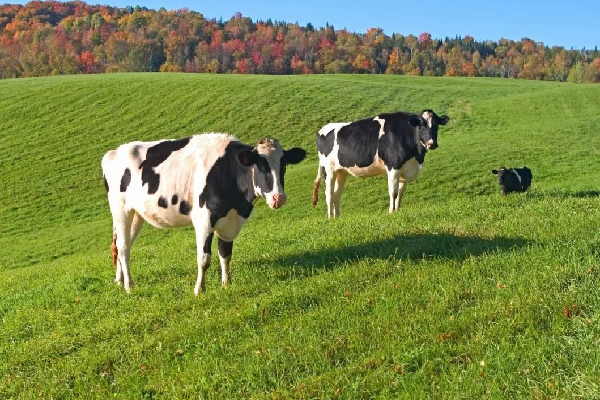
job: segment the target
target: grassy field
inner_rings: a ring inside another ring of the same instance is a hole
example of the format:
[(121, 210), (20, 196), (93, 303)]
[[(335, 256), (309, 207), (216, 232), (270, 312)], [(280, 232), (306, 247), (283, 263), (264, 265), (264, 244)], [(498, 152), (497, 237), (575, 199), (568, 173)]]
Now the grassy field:
[[(118, 398), (123, 399), (353, 399), (598, 398), (600, 391), (600, 163), (600, 86), (494, 79), (429, 78), (394, 76), (223, 76), (179, 74), (117, 74), (0, 81), (0, 399)], [(286, 176), (287, 206), (274, 212), (261, 201), (234, 244), (231, 287), (221, 288), (216, 257), (208, 274), (207, 292), (196, 299), (192, 294), (197, 272), (193, 229), (161, 230), (145, 225), (132, 252), (132, 276), (136, 284), (130, 296), (115, 284), (110, 251), (111, 221), (99, 163), (103, 153), (127, 141), (178, 138), (205, 131), (231, 132), (249, 144), (266, 135), (278, 138), (285, 147), (302, 146), (308, 150), (307, 161), (289, 168)], [(323, 191), (317, 208), (310, 205), (317, 164), (315, 134), (324, 123), (351, 120), (397, 110), (419, 111), (427, 107), (452, 118), (440, 132), (438, 149), (429, 153), (418, 181), (407, 186), (400, 212), (388, 216), (387, 180), (383, 177), (363, 180), (349, 178), (339, 220), (327, 220)], [(491, 168), (528, 165), (535, 175), (529, 193), (502, 197)]]

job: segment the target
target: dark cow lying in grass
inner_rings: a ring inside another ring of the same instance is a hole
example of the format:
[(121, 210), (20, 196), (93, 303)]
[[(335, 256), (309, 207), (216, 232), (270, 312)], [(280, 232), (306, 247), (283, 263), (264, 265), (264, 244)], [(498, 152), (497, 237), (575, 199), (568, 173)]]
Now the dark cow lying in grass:
[(348, 174), (359, 177), (369, 177), (386, 173), (388, 179), (389, 213), (398, 210), (406, 182), (411, 182), (416, 179), (422, 167), (427, 150), (437, 149), (438, 126), (447, 124), (449, 119), (446, 115), (439, 117), (431, 110), (425, 110), (418, 114), (400, 112), (385, 114), (349, 123), (330, 123), (321, 128), (317, 135), (317, 145), (319, 156), (319, 167), (313, 190), (313, 206), (317, 204), (319, 187), (324, 174), (328, 218), (339, 216), (341, 197)]
[(527, 167), (517, 168), (509, 168), (501, 167), (497, 170), (493, 168), (492, 173), (498, 175), (498, 181), (504, 195), (513, 192), (525, 192), (531, 184), (532, 178), (531, 170)]
[(249, 217), (257, 200), (263, 197), (271, 208), (276, 209), (285, 204), (284, 179), (287, 164), (297, 164), (305, 158), (305, 151), (297, 147), (286, 151), (275, 139), (263, 139), (253, 148), (226, 134), (210, 133), (177, 140), (164, 140), (153, 142), (131, 142), (106, 153), (102, 161), (102, 168), (113, 221), (113, 258), (116, 268), (116, 283), (123, 283), (125, 290), (129, 293), (132, 283), (129, 270), (130, 250), (144, 221), (158, 227), (177, 227), (193, 225), (196, 233), (198, 270), (198, 276), (194, 291), (196, 295), (205, 289), (205, 273), (211, 261), (211, 243), (215, 232), (218, 237), (218, 246), (223, 285), (229, 284), (229, 265), (234, 240)]

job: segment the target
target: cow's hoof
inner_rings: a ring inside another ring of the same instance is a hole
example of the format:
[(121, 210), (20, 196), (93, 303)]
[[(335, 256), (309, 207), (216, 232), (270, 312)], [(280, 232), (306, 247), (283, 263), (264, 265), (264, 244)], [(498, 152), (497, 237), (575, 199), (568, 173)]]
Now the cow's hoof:
[(195, 287), (194, 292), (194, 294), (196, 297), (200, 295), (200, 294), (205, 292), (205, 286), (203, 285), (199, 287)]
[(122, 281), (116, 280), (115, 278), (114, 282), (116, 285), (121, 286), (122, 286)]

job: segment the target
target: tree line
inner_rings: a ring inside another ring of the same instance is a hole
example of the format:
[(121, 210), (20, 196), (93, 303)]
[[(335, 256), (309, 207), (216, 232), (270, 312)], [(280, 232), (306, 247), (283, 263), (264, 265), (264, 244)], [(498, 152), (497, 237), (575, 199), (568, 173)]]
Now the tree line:
[(333, 73), (400, 74), (434, 76), (479, 76), (579, 82), (600, 82), (600, 53), (597, 48), (576, 50), (557, 46), (551, 47), (527, 38), (519, 40), (477, 41), (471, 36), (437, 39), (425, 32), (418, 35), (385, 34), (381, 28), (371, 28), (365, 34), (336, 29), (329, 24), (317, 29), (310, 23), (305, 26), (283, 21), (255, 21), (238, 13), (226, 21), (205, 18), (201, 13), (186, 9), (174, 10), (154, 10), (139, 6), (120, 8), (102, 5), (90, 5), (83, 2), (32, 1), (24, 5), (0, 5), (0, 78), (26, 77), (65, 74), (145, 71), (260, 74), (292, 74)]

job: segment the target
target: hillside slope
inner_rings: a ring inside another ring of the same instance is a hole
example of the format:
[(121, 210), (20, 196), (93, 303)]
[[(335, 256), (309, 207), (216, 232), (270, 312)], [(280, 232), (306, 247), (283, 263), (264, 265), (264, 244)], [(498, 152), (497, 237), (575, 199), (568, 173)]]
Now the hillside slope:
[[(595, 86), (493, 79), (456, 79), (391, 76), (257, 76), (178, 74), (114, 74), (0, 81), (0, 361), (0, 397), (68, 397), (187, 398), (195, 396), (221, 398), (339, 398), (516, 397), (590, 397), (600, 386), (598, 333), (600, 237), (600, 138), (595, 131), (600, 122), (600, 92)], [(133, 293), (129, 296), (112, 284), (113, 271), (110, 259), (111, 223), (99, 162), (105, 152), (127, 141), (182, 137), (208, 131), (230, 132), (249, 144), (264, 136), (277, 137), (285, 147), (301, 146), (309, 150), (307, 161), (287, 169), (286, 184), (289, 200), (284, 208), (273, 212), (261, 202), (233, 246), (232, 287), (220, 289), (216, 263), (209, 272), (206, 294), (196, 299), (191, 294), (196, 275), (194, 235), (192, 229), (160, 230), (145, 226), (132, 252)], [(387, 215), (386, 178), (350, 179), (342, 201), (342, 218), (327, 221), (323, 193), (315, 209), (309, 203), (317, 165), (315, 134), (326, 122), (351, 120), (397, 110), (419, 111), (427, 107), (450, 116), (450, 124), (441, 130), (438, 149), (429, 153), (418, 181), (407, 186), (400, 213)], [(502, 197), (491, 168), (528, 165), (535, 175), (529, 194)]]

